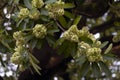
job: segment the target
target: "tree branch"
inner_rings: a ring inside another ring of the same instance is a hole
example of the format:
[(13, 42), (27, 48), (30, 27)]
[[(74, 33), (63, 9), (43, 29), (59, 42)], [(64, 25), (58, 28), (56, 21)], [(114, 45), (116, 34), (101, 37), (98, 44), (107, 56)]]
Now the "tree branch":
[(104, 22), (104, 23), (97, 26), (94, 26), (94, 27), (90, 29), (90, 32), (94, 34), (100, 32), (104, 31), (112, 27), (113, 27), (114, 24), (112, 24), (116, 21), (120, 21), (120, 18), (117, 18), (113, 19), (112, 17), (112, 19), (106, 22)]

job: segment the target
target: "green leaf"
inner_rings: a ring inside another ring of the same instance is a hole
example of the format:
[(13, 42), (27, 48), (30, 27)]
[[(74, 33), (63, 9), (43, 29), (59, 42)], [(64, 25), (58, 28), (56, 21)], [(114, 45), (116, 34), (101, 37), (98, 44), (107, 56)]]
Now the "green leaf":
[(58, 19), (59, 23), (63, 26), (62, 27), (66, 28), (67, 24), (67, 23), (64, 17), (62, 16), (58, 17)]
[(106, 60), (112, 61), (113, 60), (117, 60), (118, 58), (114, 56), (116, 55), (110, 54), (103, 54), (103, 58)]
[(110, 42), (106, 41), (104, 42), (100, 45), (100, 48), (103, 48)]
[(32, 58), (30, 56), (29, 59), (30, 57), (30, 62), (32, 66), (39, 75), (41, 75), (40, 71), (38, 71), (42, 69), (35, 63), (34, 62)]
[(113, 44), (110, 44), (106, 50), (105, 50), (104, 54), (105, 54), (109, 53), (112, 48)]
[(87, 76), (86, 75), (90, 69), (90, 62), (86, 60), (83, 64), (81, 68), (80, 73), (81, 77)]
[(101, 74), (100, 68), (96, 62), (93, 62), (92, 65), (92, 71), (94, 76), (98, 78), (99, 76), (100, 78)]
[(76, 61), (78, 65), (82, 65), (86, 60), (86, 55), (82, 55), (78, 58), (75, 58)]
[(6, 40), (1, 40), (0, 42), (6, 47), (10, 50), (11, 50), (11, 49), (7, 42), (4, 41)]
[(66, 41), (64, 41), (59, 47), (58, 51), (57, 49), (59, 55), (60, 54), (64, 54), (65, 57), (67, 57), (69, 53), (68, 52), (68, 42)]
[(77, 16), (74, 21), (73, 24), (76, 25), (78, 24), (81, 18), (81, 16)]
[(48, 4), (56, 2), (58, 0), (48, 0), (44, 3), (47, 4)]
[(26, 7), (30, 9), (32, 9), (32, 7), (30, 1), (32, 0), (23, 0)]
[(17, 22), (16, 27), (19, 27), (22, 22), (24, 19), (23, 18), (21, 19)]
[(27, 42), (33, 38), (33, 35), (28, 35), (24, 37), (26, 42)]
[(38, 41), (37, 39), (33, 39), (30, 41), (30, 46), (32, 50), (36, 45)]
[(74, 8), (76, 6), (72, 3), (65, 3), (64, 8)]
[(56, 48), (61, 45), (63, 45), (61, 44), (65, 41), (64, 40), (63, 38), (59, 38), (56, 42), (53, 47)]
[(56, 27), (52, 26), (50, 26), (50, 29), (49, 27), (47, 33), (49, 34), (53, 34), (53, 33), (61, 31)]
[(49, 45), (52, 46), (54, 45), (56, 41), (53, 36), (47, 36), (46, 38)]
[(38, 64), (39, 62), (30, 52), (30, 55), (29, 53), (30, 57), (33, 61), (33, 62)]
[(37, 49), (40, 49), (41, 48), (43, 44), (43, 40), (38, 40), (37, 44), (36, 45)]
[(70, 12), (69, 11), (65, 11), (64, 15), (69, 18), (72, 19), (74, 19), (74, 15)]
[(85, 42), (91, 45), (92, 43), (93, 45), (93, 41), (89, 38), (85, 37), (87, 36), (82, 36), (80, 39), (80, 40)]
[(104, 62), (100, 61), (98, 62), (102, 71), (105, 72), (106, 76), (110, 76), (111, 74), (111, 72), (108, 67)]

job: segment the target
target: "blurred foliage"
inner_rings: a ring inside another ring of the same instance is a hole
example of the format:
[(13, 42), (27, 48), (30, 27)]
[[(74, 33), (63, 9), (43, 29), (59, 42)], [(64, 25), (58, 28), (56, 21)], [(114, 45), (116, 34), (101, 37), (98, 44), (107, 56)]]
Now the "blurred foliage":
[[(0, 61), (0, 65), (4, 73), (3, 73), (2, 77), (6, 80), (14, 80), (18, 78), (20, 72), (29, 69), (33, 75), (36, 71), (40, 76), (43, 76), (41, 72), (43, 68), (38, 64), (42, 64), (34, 55), (34, 48), (39, 50), (44, 47), (45, 43), (48, 43), (49, 47), (55, 50), (56, 54), (64, 57), (61, 59), (66, 59), (72, 56), (72, 59), (68, 63), (64, 63), (67, 65), (67, 69), (62, 73), (68, 73), (70, 80), (78, 80), (82, 79), (89, 80), (95, 80), (110, 79), (119, 80), (120, 78), (118, 75), (120, 74), (120, 64), (118, 67), (119, 71), (115, 71), (114, 68), (110, 68), (114, 65), (115, 60), (119, 62), (119, 55), (114, 55), (114, 51), (112, 51), (115, 46), (119, 46), (119, 44), (115, 45), (120, 41), (119, 33), (120, 27), (120, 0), (1, 0), (0, 7)], [(56, 73), (51, 76), (53, 79), (56, 78), (59, 80), (64, 80), (63, 77)], [(95, 33), (100, 33), (99, 39), (94, 38)], [(12, 71), (11, 76), (7, 76), (7, 72)], [(16, 64), (18, 68), (14, 69), (13, 64)], [(112, 36), (112, 38), (108, 39), (109, 36)], [(46, 49), (47, 51), (47, 46)], [(40, 55), (42, 54), (37, 54)]]

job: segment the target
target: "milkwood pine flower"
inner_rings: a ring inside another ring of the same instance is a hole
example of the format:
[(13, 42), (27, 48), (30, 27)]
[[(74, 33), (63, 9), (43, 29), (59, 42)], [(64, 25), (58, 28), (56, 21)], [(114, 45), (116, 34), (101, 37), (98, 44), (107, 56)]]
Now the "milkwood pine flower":
[(51, 18), (57, 18), (55, 17), (64, 15), (64, 2), (63, 2), (60, 0), (54, 3), (47, 4), (45, 7), (48, 11), (48, 13)]
[(90, 62), (103, 61), (103, 58), (101, 54), (101, 49), (100, 48), (92, 47), (94, 48), (89, 48), (86, 53), (87, 57)]
[(87, 36), (86, 37), (90, 34), (87, 27), (83, 27), (82, 29), (78, 31), (78, 36), (79, 38), (83, 36)]
[(13, 53), (13, 54), (11, 58), (11, 62), (13, 62), (15, 64), (21, 64), (22, 62), (22, 58), (21, 53), (17, 52)]
[(13, 37), (16, 41), (16, 45), (19, 46), (20, 45), (24, 45), (25, 42), (24, 37), (23, 35), (25, 35), (21, 32), (23, 31), (18, 31), (13, 33)]
[(83, 40), (82, 42), (78, 42), (77, 53), (76, 57), (80, 57), (82, 54), (86, 54), (87, 49), (91, 48), (91, 47), (87, 42), (86, 44)]
[(97, 41), (97, 39), (94, 43), (94, 44), (96, 47), (100, 47), (101, 43), (101, 41)]
[(78, 30), (76, 25), (72, 25), (68, 30), (64, 32), (62, 38), (66, 38), (65, 39), (70, 41), (73, 42), (78, 42), (79, 40), (78, 35), (77, 34)]
[(43, 0), (32, 0), (32, 4), (33, 8), (41, 8), (44, 4)]
[(25, 60), (26, 55), (25, 57), (26, 53), (24, 52), (26, 51), (24, 46), (18, 46), (14, 49), (15, 51), (12, 56), (11, 59), (12, 62), (16, 64), (22, 64), (23, 60)]
[(37, 9), (35, 9), (31, 11), (29, 15), (30, 18), (35, 20), (39, 19), (40, 13)]
[(37, 38), (43, 39), (47, 33), (47, 28), (42, 24), (36, 24), (34, 28), (33, 29), (33, 35)]
[(25, 18), (29, 16), (29, 10), (27, 8), (23, 8), (21, 9), (20, 10), (20, 11), (18, 15), (18, 18)]

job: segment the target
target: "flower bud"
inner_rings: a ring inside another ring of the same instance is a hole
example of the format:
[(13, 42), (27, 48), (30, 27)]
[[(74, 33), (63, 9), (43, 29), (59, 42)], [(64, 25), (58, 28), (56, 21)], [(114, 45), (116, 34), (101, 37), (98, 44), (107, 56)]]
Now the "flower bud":
[(36, 24), (34, 28), (33, 29), (33, 35), (37, 38), (43, 39), (47, 33), (47, 28), (42, 24)]
[(32, 6), (36, 8), (41, 8), (44, 4), (43, 0), (32, 0)]
[(29, 16), (29, 10), (27, 8), (23, 8), (21, 9), (20, 10), (20, 11), (18, 15), (19, 18), (25, 18)]
[(57, 1), (57, 2), (49, 4), (48, 3), (45, 7), (48, 11), (50, 17), (53, 18), (57, 18), (55, 17), (64, 15), (64, 2), (60, 1)]
[(103, 60), (103, 58), (101, 54), (101, 49), (99, 48), (93, 47), (95, 48), (92, 48), (88, 49), (86, 54), (88, 59), (90, 62), (101, 61)]
[(11, 58), (11, 62), (15, 63), (16, 64), (20, 64), (22, 60), (21, 55), (19, 52), (15, 52), (15, 54), (14, 52)]

